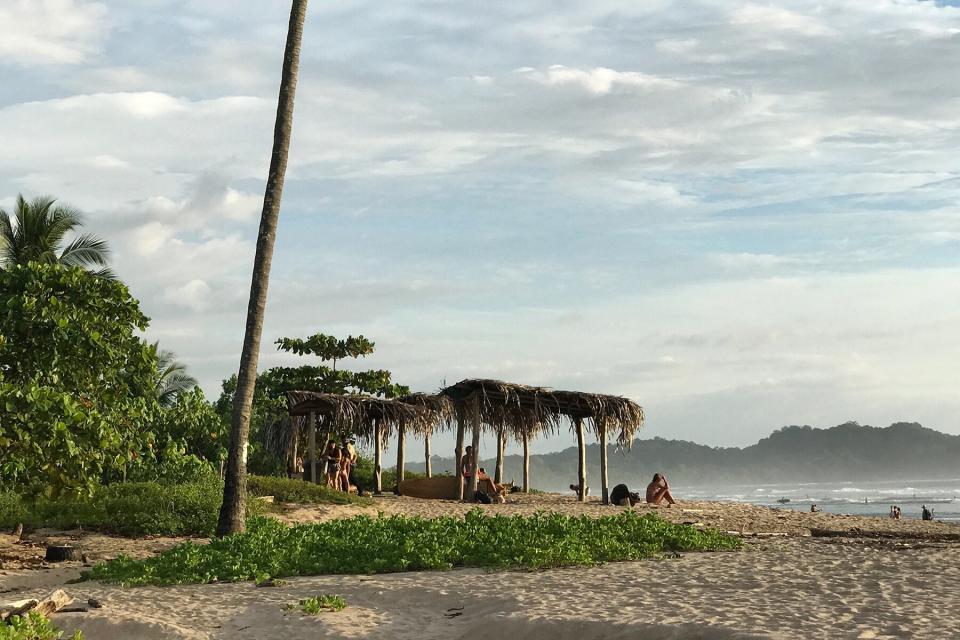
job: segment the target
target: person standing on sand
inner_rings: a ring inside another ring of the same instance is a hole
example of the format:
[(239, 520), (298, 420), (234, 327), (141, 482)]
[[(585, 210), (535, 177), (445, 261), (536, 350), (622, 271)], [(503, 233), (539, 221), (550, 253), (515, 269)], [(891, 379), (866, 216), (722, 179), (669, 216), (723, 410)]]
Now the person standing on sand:
[(461, 467), (465, 482), (465, 483), (469, 487), (473, 473), (473, 463), (472, 446), (469, 445), (465, 448), (465, 452), (461, 460)]
[(646, 503), (658, 505), (663, 501), (666, 500), (669, 507), (676, 503), (670, 491), (669, 485), (664, 475), (657, 473), (653, 476), (653, 480), (648, 486), (646, 492)]
[(323, 459), (325, 462), (326, 485), (335, 489), (339, 489), (339, 476), (341, 456), (341, 451), (334, 440), (329, 440), (323, 455)]
[(345, 441), (340, 451), (341, 453), (339, 476), (340, 490), (350, 494), (351, 484), (350, 478), (353, 466), (349, 447), (349, 443)]

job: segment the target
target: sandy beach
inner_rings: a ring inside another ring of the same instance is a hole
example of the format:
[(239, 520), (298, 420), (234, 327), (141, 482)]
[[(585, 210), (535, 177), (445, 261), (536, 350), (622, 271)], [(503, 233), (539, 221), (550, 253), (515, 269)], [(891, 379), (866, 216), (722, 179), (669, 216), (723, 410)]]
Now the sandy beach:
[[(104, 608), (54, 616), (62, 629), (82, 628), (88, 640), (104, 638), (413, 638), (473, 639), (501, 637), (590, 640), (604, 638), (943, 638), (960, 636), (960, 621), (951, 611), (960, 598), (960, 547), (956, 525), (793, 512), (740, 504), (700, 502), (671, 508), (637, 507), (640, 512), (653, 509), (671, 520), (743, 533), (746, 544), (741, 552), (684, 554), (680, 557), (538, 572), (464, 570), (364, 576), (327, 576), (290, 579), (281, 587), (259, 588), (250, 583), (124, 589), (92, 582), (65, 584), (83, 569), (82, 562), (47, 566), (40, 557), (45, 542), (67, 539), (84, 550), (89, 563), (124, 553), (147, 556), (179, 542), (174, 538), (137, 540), (74, 532), (32, 532), (24, 545), (0, 538), (0, 601), (40, 596), (59, 586), (82, 602), (91, 597), (103, 600)], [(472, 505), (392, 497), (379, 499), (375, 507), (326, 506), (285, 508), (282, 518), (290, 522), (309, 522), (381, 512), (431, 516), (465, 513)], [(592, 502), (582, 505), (564, 495), (523, 496), (511, 504), (485, 506), (487, 511), (509, 514), (546, 510), (599, 515), (615, 509)], [(301, 598), (326, 593), (342, 594), (349, 606), (345, 611), (312, 617), (283, 609)]]

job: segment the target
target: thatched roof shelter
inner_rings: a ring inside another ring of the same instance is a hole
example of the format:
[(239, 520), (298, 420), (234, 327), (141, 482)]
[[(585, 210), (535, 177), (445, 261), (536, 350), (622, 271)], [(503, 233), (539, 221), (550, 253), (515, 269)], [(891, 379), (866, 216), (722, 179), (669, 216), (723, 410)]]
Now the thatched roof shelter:
[(381, 438), (386, 438), (397, 428), (402, 427), (407, 430), (420, 431), (433, 420), (433, 415), (420, 407), (394, 400), (354, 394), (344, 395), (305, 391), (292, 391), (287, 393), (288, 411), (291, 416), (307, 416), (313, 412), (326, 428), (355, 436), (368, 442), (373, 442), (375, 438), (375, 431), (379, 431)]
[(508, 431), (517, 433), (526, 432), (531, 435), (557, 429), (564, 419), (573, 422), (577, 420), (588, 421), (597, 435), (617, 433), (617, 444), (628, 448), (644, 421), (644, 410), (639, 404), (620, 396), (557, 390), (487, 379), (467, 379), (445, 388), (440, 393), (451, 398), (458, 408), (476, 393), (480, 398), (480, 421), (491, 427), (507, 426)]
[[(616, 434), (616, 443), (628, 449), (644, 420), (644, 410), (639, 404), (620, 396), (556, 390), (489, 379), (466, 379), (440, 391), (453, 401), (461, 425), (458, 434), (458, 453), (462, 444), (463, 425), (468, 421), (473, 422), (473, 467), (477, 465), (479, 430), (484, 425), (498, 432), (498, 471), (501, 467), (503, 456), (502, 434), (507, 431), (522, 440), (524, 448), (524, 489), (529, 490), (529, 458), (528, 441), (531, 437), (556, 430), (566, 420), (577, 434), (579, 454), (578, 493), (580, 500), (586, 500), (586, 465), (584, 435), (585, 424), (591, 428), (601, 445), (601, 474), (604, 502), (608, 494), (606, 441), (608, 435)], [(477, 483), (475, 473), (471, 480), (472, 487), (468, 497), (472, 495)]]
[(427, 420), (417, 426), (422, 427), (416, 432), (420, 435), (428, 435), (436, 431), (438, 427), (449, 430), (455, 418), (454, 405), (448, 397), (441, 394), (430, 394), (418, 392), (396, 398), (396, 401), (422, 409), (433, 415), (433, 421)]

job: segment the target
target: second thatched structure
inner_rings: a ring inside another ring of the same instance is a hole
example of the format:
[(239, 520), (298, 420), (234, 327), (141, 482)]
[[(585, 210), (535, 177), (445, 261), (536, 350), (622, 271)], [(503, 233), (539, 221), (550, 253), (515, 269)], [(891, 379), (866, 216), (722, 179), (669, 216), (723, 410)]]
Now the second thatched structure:
[(309, 476), (315, 483), (319, 480), (316, 467), (316, 431), (319, 426), (329, 433), (334, 433), (344, 436), (349, 435), (374, 445), (374, 493), (381, 493), (382, 452), (386, 440), (395, 432), (402, 434), (408, 432), (420, 433), (430, 428), (435, 419), (434, 413), (422, 406), (393, 400), (360, 395), (343, 395), (304, 391), (292, 391), (287, 393), (288, 411), (293, 420), (307, 420)]
[(535, 437), (558, 430), (566, 422), (578, 437), (578, 499), (584, 501), (586, 497), (586, 458), (585, 429), (590, 427), (600, 444), (602, 496), (605, 505), (609, 499), (607, 449), (608, 437), (614, 437), (620, 446), (628, 448), (644, 420), (643, 407), (621, 396), (557, 390), (487, 379), (467, 379), (445, 388), (440, 392), (452, 401), (458, 425), (457, 436), (457, 470), (460, 496), (472, 499), (477, 489), (477, 473), (472, 473), (469, 487), (464, 487), (461, 462), (466, 423), (472, 424), (472, 469), (477, 470), (480, 430), (485, 426), (498, 434), (498, 458), (502, 460), (502, 434), (511, 434), (524, 444), (523, 489), (529, 492), (529, 440)]

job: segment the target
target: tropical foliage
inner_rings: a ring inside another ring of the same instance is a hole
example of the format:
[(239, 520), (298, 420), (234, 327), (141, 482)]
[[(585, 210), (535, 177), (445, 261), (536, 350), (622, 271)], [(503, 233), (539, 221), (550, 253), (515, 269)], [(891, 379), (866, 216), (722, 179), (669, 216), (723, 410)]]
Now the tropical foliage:
[[(343, 359), (363, 357), (373, 353), (376, 344), (362, 335), (343, 339), (319, 333), (305, 339), (295, 338), (281, 338), (276, 341), (278, 349), (300, 355), (311, 355), (330, 365), (305, 365), (297, 367), (274, 367), (258, 374), (250, 416), (251, 443), (248, 463), (251, 472), (261, 474), (283, 474), (287, 468), (287, 462), (265, 450), (260, 444), (265, 429), (278, 422), (288, 423), (286, 397), (288, 391), (300, 390), (342, 394), (355, 393), (392, 397), (408, 394), (410, 388), (393, 382), (391, 372), (386, 370), (355, 371), (336, 368), (336, 362)], [(221, 397), (214, 403), (223, 421), (229, 421), (233, 405), (233, 399), (237, 386), (237, 376), (223, 381)]]
[(193, 389), (198, 385), (198, 381), (186, 372), (186, 366), (176, 360), (176, 356), (172, 351), (159, 349), (159, 343), (154, 343), (154, 348), (158, 354), (158, 359), (156, 375), (156, 391), (158, 400), (163, 407), (169, 407), (175, 404), (179, 397)]
[[(31, 612), (24, 616), (13, 616), (7, 624), (0, 624), (0, 640), (62, 640), (64, 632), (56, 628), (48, 618), (37, 612)], [(83, 635), (81, 631), (77, 630), (70, 636), (70, 640), (83, 640)]]
[(79, 268), (34, 262), (24, 265), (16, 264), (0, 273), (0, 412), (0, 485), (41, 487), (49, 493), (90, 488), (110, 467), (123, 471), (150, 443), (148, 426), (157, 416), (153, 389), (157, 358), (155, 350), (137, 335), (147, 326), (147, 320), (123, 283), (95, 277)]
[(36, 262), (86, 268), (101, 267), (94, 273), (101, 276), (114, 277), (107, 267), (110, 252), (105, 241), (91, 234), (79, 235), (64, 245), (68, 236), (76, 234), (77, 229), (83, 226), (82, 214), (68, 205), (58, 204), (52, 197), (39, 197), (28, 202), (20, 194), (16, 201), (13, 216), (0, 208), (0, 269), (8, 269), (15, 265), (26, 265), (30, 262)]
[(598, 518), (543, 513), (532, 516), (489, 516), (476, 509), (464, 518), (446, 517), (432, 519), (398, 516), (372, 518), (365, 516), (316, 524), (288, 527), (271, 519), (253, 518), (247, 532), (201, 545), (186, 543), (154, 557), (138, 561), (124, 556), (92, 568), (84, 577), (127, 585), (159, 585), (238, 581), (326, 574), (366, 574), (420, 570), (442, 570), (458, 567), (508, 568), (519, 567), (538, 569), (563, 566), (591, 565), (619, 560), (638, 560), (671, 551), (728, 550), (740, 548), (739, 539), (718, 532), (670, 523), (653, 514), (640, 516), (629, 510)]
[(222, 497), (222, 484), (216, 476), (208, 476), (205, 480), (176, 484), (153, 482), (121, 482), (96, 487), (91, 495), (48, 497), (43, 496), (23, 497), (11, 492), (0, 493), (0, 528), (9, 528), (21, 522), (27, 528), (80, 529), (127, 535), (209, 535), (213, 533)]

